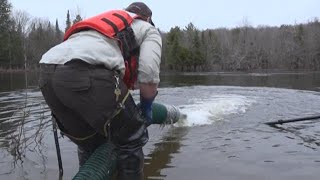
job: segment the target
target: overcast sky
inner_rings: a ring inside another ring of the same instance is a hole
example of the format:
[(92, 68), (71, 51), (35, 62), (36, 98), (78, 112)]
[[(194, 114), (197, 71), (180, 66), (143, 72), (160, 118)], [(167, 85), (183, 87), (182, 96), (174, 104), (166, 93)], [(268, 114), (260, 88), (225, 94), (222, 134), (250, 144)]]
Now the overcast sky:
[[(261, 25), (278, 26), (282, 24), (286, 24), (305, 23), (312, 20), (316, 17), (320, 19), (320, 0), (265, 0), (263, 1), (255, 0), (170, 0), (145, 0), (144, 2), (153, 10), (153, 20), (157, 27), (164, 31), (169, 31), (171, 27), (178, 26), (183, 28), (191, 22), (198, 28), (202, 30), (207, 28), (212, 29), (223, 27), (231, 28), (241, 26), (245, 19), (251, 25), (255, 27)], [(58, 19), (60, 27), (64, 27), (65, 23), (67, 10), (70, 10), (71, 16), (75, 16), (76, 13), (80, 12), (81, 16), (87, 18), (110, 9), (122, 9), (134, 1), (124, 0), (9, 0), (14, 9), (24, 10), (34, 17), (46, 18), (53, 22)]]

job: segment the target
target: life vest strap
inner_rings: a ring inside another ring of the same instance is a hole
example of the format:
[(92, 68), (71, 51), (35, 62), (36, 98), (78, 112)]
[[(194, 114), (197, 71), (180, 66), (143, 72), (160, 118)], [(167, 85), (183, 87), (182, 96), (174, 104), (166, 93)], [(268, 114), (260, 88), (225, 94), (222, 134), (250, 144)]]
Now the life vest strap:
[(128, 27), (129, 25), (128, 21), (125, 19), (126, 18), (121, 15), (117, 13), (112, 14), (122, 20), (125, 25), (125, 27)]
[(106, 18), (104, 18), (100, 19), (112, 27), (116, 35), (119, 31), (118, 27), (113, 23), (113, 22)]

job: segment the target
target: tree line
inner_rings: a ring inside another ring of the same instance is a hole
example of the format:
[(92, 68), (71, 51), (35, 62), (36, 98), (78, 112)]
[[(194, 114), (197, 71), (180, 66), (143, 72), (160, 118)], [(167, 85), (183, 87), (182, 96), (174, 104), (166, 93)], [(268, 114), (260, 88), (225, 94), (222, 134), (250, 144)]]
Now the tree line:
[[(175, 71), (234, 71), (238, 70), (243, 71), (271, 69), (294, 70), (320, 70), (320, 24), (317, 18), (307, 23), (290, 25), (283, 25), (279, 27), (261, 26), (255, 28), (245, 22), (239, 27), (230, 29), (224, 28), (200, 30), (190, 22), (185, 28), (175, 27), (171, 28), (169, 32), (164, 32), (160, 30), (163, 40), (162, 70)], [(26, 12), (17, 10), (13, 12), (11, 4), (6, 0), (0, 0), (0, 69), (33, 69), (37, 68), (42, 55), (53, 46), (61, 42), (65, 31), (73, 24), (83, 19), (78, 13), (72, 21), (69, 11), (66, 12), (65, 30), (60, 29), (58, 20), (53, 24), (48, 20), (32, 17)]]
[(163, 33), (164, 38), (164, 47), (163, 66), (169, 70), (188, 71), (233, 71), (237, 70), (244, 71), (271, 69), (294, 70), (320, 70), (320, 24), (317, 18), (305, 24), (285, 25), (278, 27), (261, 26), (254, 28), (245, 23), (240, 27), (229, 29), (224, 28), (216, 29), (209, 29), (201, 31), (196, 28), (192, 23), (188, 24), (184, 29), (177, 27), (172, 28), (168, 33)]
[(71, 21), (69, 10), (67, 11), (66, 20), (66, 28), (63, 32), (59, 26), (58, 20), (53, 24), (48, 20), (30, 16), (27, 12), (19, 10), (13, 12), (11, 3), (6, 0), (0, 0), (0, 69), (10, 70), (13, 69), (37, 69), (39, 61), (45, 52), (62, 41), (64, 33), (72, 24), (82, 20), (81, 16), (77, 15), (74, 20)]

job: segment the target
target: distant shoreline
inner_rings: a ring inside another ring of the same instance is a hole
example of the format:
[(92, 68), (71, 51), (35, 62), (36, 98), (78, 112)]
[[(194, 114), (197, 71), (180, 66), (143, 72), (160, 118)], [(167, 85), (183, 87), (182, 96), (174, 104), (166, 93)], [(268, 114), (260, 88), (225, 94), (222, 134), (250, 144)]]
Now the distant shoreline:
[(31, 69), (5, 69), (0, 67), (0, 73), (13, 73), (28, 72), (39, 71), (39, 68)]

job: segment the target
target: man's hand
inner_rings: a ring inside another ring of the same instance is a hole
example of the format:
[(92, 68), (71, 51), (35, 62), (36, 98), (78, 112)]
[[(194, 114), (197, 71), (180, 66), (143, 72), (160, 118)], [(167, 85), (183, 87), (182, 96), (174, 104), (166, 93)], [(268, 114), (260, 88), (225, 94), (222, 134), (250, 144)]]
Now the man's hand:
[(142, 114), (142, 115), (145, 119), (148, 126), (152, 123), (152, 104), (158, 92), (157, 91), (158, 84), (149, 83), (151, 84), (144, 83), (140, 83), (142, 84), (139, 84), (140, 92), (140, 107)]
[(152, 125), (152, 104), (154, 100), (155, 97), (153, 98), (148, 99), (144, 98), (141, 96), (140, 97), (140, 109), (142, 114), (141, 114), (144, 119), (145, 119), (147, 125), (148, 127), (151, 123)]

